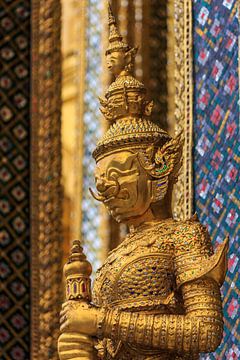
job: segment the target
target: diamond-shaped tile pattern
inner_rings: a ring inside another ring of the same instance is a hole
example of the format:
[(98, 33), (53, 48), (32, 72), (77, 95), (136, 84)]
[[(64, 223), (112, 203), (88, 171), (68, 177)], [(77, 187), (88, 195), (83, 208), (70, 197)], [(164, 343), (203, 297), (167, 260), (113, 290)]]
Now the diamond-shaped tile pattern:
[(101, 83), (99, 75), (101, 72), (101, 32), (102, 28), (101, 21), (101, 1), (95, 0), (90, 0), (88, 3), (88, 26), (86, 36), (88, 42), (88, 46), (86, 55), (87, 59), (87, 66), (85, 83), (86, 89), (84, 100), (85, 111), (84, 112), (84, 129), (85, 127), (84, 140), (83, 169), (84, 178), (83, 183), (83, 193), (82, 210), (83, 216), (82, 237), (84, 241), (84, 247), (85, 251), (88, 255), (88, 259), (93, 265), (93, 272), (95, 272), (100, 265), (101, 242), (99, 239), (99, 234), (100, 216), (99, 207), (94, 200), (87, 189), (90, 187), (94, 187), (94, 180), (92, 175), (95, 167), (95, 162), (92, 157), (92, 152), (101, 134), (100, 118), (99, 113), (99, 105), (97, 99), (97, 95), (100, 91)]
[(194, 130), (195, 138), (194, 163), (195, 177), (194, 181), (195, 195), (195, 206), (202, 222), (207, 226), (216, 247), (229, 234), (230, 240), (228, 266), (228, 272), (222, 290), (225, 326), (223, 340), (216, 353), (202, 356), (206, 359), (240, 359), (239, 344), (239, 338), (240, 332), (238, 320), (238, 299), (237, 290), (239, 286), (239, 278), (238, 274), (239, 262), (239, 196), (240, 192), (239, 181), (239, 118), (238, 38), (239, 32), (238, 9), (238, 0), (200, 0), (194, 2), (193, 8), (194, 22), (194, 36), (195, 86)]
[(30, 304), (29, 294), (30, 290), (29, 261), (29, 132), (30, 122), (29, 107), (30, 79), (29, 75), (30, 67), (30, 1), (24, 0), (17, 0), (13, 1), (3, 0), (1, 4), (0, 19), (0, 61), (2, 65), (0, 75), (0, 250), (1, 254), (0, 261), (0, 307), (1, 311), (0, 332), (0, 360), (30, 360), (30, 348), (29, 344), (30, 332), (30, 314), (29, 310)]

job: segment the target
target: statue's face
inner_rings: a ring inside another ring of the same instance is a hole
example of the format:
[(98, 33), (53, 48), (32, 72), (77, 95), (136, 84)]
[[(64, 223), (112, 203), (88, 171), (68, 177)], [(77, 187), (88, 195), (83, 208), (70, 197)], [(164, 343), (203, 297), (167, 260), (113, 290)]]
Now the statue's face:
[(146, 172), (140, 165), (136, 154), (134, 154), (128, 151), (122, 151), (117, 153), (107, 156), (98, 162), (95, 173), (95, 179), (97, 191), (96, 199), (97, 198), (102, 201), (116, 221), (121, 222), (127, 222), (131, 219), (141, 216), (149, 209), (152, 200), (151, 197), (151, 183)]
[(116, 51), (107, 55), (107, 63), (108, 69), (112, 72), (115, 77), (119, 75), (125, 68), (126, 66), (126, 62), (125, 53), (122, 51)]

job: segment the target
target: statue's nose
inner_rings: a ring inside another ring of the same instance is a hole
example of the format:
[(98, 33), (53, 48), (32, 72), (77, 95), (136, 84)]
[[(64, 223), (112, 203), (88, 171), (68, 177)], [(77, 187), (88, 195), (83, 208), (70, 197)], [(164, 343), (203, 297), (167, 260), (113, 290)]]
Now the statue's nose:
[(107, 188), (106, 183), (103, 179), (97, 179), (96, 183), (96, 187), (98, 191), (98, 192), (102, 193), (100, 192), (105, 192)]

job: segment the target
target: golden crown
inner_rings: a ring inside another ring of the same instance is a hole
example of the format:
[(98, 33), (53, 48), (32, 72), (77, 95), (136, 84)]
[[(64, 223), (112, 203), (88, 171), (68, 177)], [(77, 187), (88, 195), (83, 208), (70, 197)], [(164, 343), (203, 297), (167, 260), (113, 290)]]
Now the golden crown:
[[(103, 157), (108, 153), (130, 148), (139, 149), (146, 149), (150, 146), (154, 146), (155, 149), (161, 148), (164, 144), (170, 141), (172, 152), (174, 148), (180, 154), (182, 145), (182, 141), (179, 136), (176, 140), (171, 138), (167, 132), (161, 129), (159, 125), (150, 120), (153, 105), (153, 101), (146, 101), (146, 89), (144, 85), (133, 76), (133, 65), (137, 49), (129, 46), (124, 41), (118, 30), (115, 18), (109, 4), (109, 45), (106, 54), (110, 63), (110, 67), (115, 66), (115, 73), (116, 78), (106, 91), (105, 98), (100, 98), (101, 110), (106, 119), (111, 124), (107, 132), (98, 143), (93, 155), (96, 161)], [(167, 147), (168, 151), (171, 147)]]

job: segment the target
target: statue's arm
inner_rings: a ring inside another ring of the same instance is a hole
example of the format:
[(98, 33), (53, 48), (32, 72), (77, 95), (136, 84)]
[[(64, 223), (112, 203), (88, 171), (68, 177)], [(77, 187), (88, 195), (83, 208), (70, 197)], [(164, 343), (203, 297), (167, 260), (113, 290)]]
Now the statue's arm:
[(107, 311), (104, 323), (102, 328), (103, 336), (113, 339), (137, 345), (142, 345), (167, 350), (171, 350), (195, 353), (204, 352), (210, 352), (214, 351), (221, 341), (223, 329), (221, 298), (218, 284), (211, 278), (203, 278), (184, 284), (181, 289), (184, 301), (185, 311), (185, 315), (153, 315), (140, 313), (121, 312), (114, 310)]

